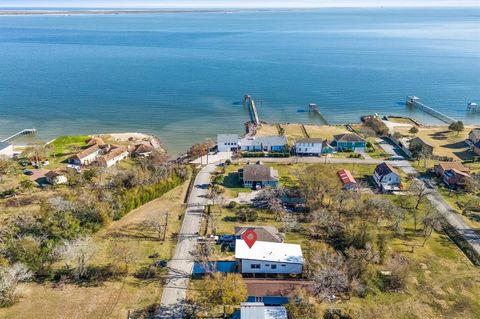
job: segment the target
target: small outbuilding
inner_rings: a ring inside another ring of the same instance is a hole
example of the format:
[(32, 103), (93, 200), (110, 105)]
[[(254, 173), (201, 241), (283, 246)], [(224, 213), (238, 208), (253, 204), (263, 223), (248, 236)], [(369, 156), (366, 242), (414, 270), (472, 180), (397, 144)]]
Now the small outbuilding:
[(349, 170), (343, 169), (341, 171), (340, 169), (337, 173), (343, 185), (343, 189), (348, 190), (356, 190), (358, 189), (358, 185), (357, 182)]
[(52, 170), (48, 172), (45, 175), (46, 180), (49, 184), (54, 185), (66, 184), (68, 181), (68, 179), (66, 175), (66, 172), (58, 170)]

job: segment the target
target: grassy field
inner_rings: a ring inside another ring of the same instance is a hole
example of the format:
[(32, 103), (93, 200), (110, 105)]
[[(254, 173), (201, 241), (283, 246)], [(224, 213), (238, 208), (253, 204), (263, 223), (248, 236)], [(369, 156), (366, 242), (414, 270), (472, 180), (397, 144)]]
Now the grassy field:
[[(469, 151), (468, 145), (464, 141), (467, 137), (472, 127), (465, 127), (465, 130), (461, 132), (457, 135), (457, 133), (449, 131), (447, 126), (436, 126), (434, 127), (419, 127), (419, 131), (416, 135), (432, 145), (434, 148), (433, 154), (441, 156), (447, 156), (462, 161), (471, 159), (473, 156), (473, 152)], [(409, 132), (410, 127), (396, 127), (395, 130), (405, 136), (409, 136), (414, 137)]]
[[(70, 318), (114, 318), (123, 319), (127, 317), (128, 310), (139, 310), (152, 305), (158, 302), (162, 291), (161, 282), (157, 279), (138, 279), (135, 274), (149, 265), (155, 260), (170, 259), (176, 244), (176, 238), (181, 226), (181, 219), (184, 209), (183, 201), (189, 183), (187, 180), (184, 184), (167, 193), (163, 196), (131, 212), (120, 220), (114, 222), (93, 236), (97, 251), (90, 265), (106, 265), (113, 257), (114, 252), (113, 247), (118, 244), (132, 252), (134, 262), (129, 269), (128, 275), (113, 281), (106, 281), (94, 286), (80, 286), (69, 283), (62, 288), (53, 288), (51, 284), (28, 283), (22, 290), (22, 297), (17, 304), (9, 308), (0, 309), (0, 318), (21, 318), (30, 319), (47, 318), (51, 319)], [(145, 222), (159, 217), (163, 211), (169, 211), (168, 229), (165, 242), (158, 241), (154, 232), (149, 228), (145, 227)], [(148, 257), (155, 253), (159, 255), (154, 260)]]
[(276, 125), (274, 124), (262, 124), (257, 130), (256, 135), (259, 136), (265, 136), (278, 135), (279, 133)]
[(305, 138), (307, 138), (306, 137), (302, 129), (301, 124), (281, 124), (281, 127), (285, 130), (285, 134), (283, 135), (287, 136), (288, 140), (291, 142), (298, 139)]
[(339, 134), (348, 133), (348, 131), (345, 126), (341, 125), (305, 125), (305, 128), (307, 132), (311, 138), (318, 138), (327, 139), (328, 142), (331, 142), (333, 140), (333, 136)]

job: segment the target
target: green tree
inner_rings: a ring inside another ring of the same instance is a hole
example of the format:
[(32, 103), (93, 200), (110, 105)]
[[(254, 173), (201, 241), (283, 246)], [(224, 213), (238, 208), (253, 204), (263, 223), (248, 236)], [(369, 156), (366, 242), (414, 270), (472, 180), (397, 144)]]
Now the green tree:
[(456, 132), (458, 136), (459, 132), (460, 132), (464, 130), (464, 125), (462, 121), (456, 121), (458, 122), (454, 122), (449, 125), (449, 129), (452, 131)]
[(409, 131), (411, 134), (416, 135), (419, 131), (419, 130), (416, 126), (412, 126)]
[(237, 210), (236, 215), (237, 217), (240, 221), (245, 222), (249, 222), (256, 221), (258, 217), (258, 213), (253, 209), (245, 207), (241, 207)]
[(215, 273), (206, 279), (200, 297), (200, 303), (204, 305), (207, 309), (211, 309), (214, 307), (223, 306), (223, 316), (225, 318), (233, 312), (233, 307), (237, 306), (239, 303), (244, 302), (247, 298), (247, 287), (240, 274), (228, 274), (224, 275), (220, 273)]

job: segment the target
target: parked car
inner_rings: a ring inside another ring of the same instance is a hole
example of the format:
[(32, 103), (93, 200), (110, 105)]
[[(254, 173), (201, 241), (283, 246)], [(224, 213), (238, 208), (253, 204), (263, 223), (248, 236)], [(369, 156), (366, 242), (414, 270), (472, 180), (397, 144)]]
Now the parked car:
[(219, 243), (228, 242), (234, 242), (235, 240), (235, 236), (233, 235), (221, 235), (218, 237), (218, 241)]
[(23, 170), (23, 172), (25, 175), (29, 175), (29, 176), (34, 174), (34, 172), (30, 170), (25, 170), (27, 169)]
[(387, 159), (391, 161), (397, 161), (404, 160), (406, 159), (402, 156), (396, 155), (397, 156), (392, 156)]

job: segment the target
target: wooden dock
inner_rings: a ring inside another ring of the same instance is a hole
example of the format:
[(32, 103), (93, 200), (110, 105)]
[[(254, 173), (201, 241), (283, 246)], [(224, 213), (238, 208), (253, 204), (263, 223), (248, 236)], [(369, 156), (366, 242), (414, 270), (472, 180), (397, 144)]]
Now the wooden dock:
[(330, 125), (329, 124), (328, 122), (320, 111), (316, 103), (310, 103), (309, 106), (309, 112), (314, 114), (318, 116), (322, 122), (326, 125)]
[(1, 141), (2, 142), (8, 142), (20, 136), (25, 135), (32, 135), (37, 133), (35, 132), (37, 132), (35, 128), (31, 128), (33, 129), (25, 129), (14, 134)]
[(434, 109), (420, 102), (420, 98), (419, 98), (415, 96), (408, 96), (406, 102), (406, 106), (408, 106), (419, 109), (431, 115), (448, 124), (453, 124), (451, 123), (457, 122), (457, 120)]
[(245, 95), (243, 99), (243, 106), (246, 107), (248, 102), (248, 104), (250, 112), (251, 120), (255, 125), (260, 126), (260, 122), (258, 114), (256, 107), (255, 102), (251, 96), (249, 95)]

